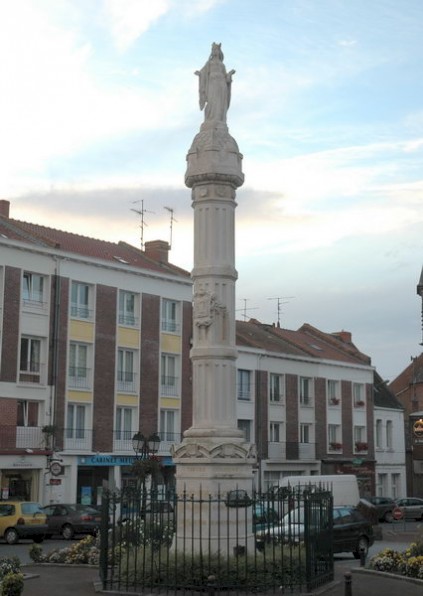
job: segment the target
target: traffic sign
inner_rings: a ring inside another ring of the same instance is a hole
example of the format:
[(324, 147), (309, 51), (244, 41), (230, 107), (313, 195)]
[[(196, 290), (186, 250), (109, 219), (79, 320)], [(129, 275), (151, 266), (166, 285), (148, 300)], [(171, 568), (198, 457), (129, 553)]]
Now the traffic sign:
[(399, 507), (395, 507), (392, 512), (393, 518), (396, 520), (401, 520), (403, 517), (403, 512), (401, 508)]

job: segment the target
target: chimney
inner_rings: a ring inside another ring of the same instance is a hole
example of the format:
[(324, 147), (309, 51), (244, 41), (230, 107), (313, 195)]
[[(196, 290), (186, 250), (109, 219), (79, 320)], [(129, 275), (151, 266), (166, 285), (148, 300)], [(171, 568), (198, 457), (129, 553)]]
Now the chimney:
[(340, 339), (345, 343), (352, 343), (352, 336), (351, 332), (345, 331), (341, 331), (333, 334), (334, 335)]
[(167, 241), (159, 240), (152, 241), (145, 242), (145, 252), (146, 256), (152, 259), (161, 263), (168, 263), (168, 257), (170, 246)]
[(10, 202), (11, 201), (6, 200), (2, 199), (4, 200), (0, 200), (0, 216), (1, 216), (8, 219), (9, 218)]

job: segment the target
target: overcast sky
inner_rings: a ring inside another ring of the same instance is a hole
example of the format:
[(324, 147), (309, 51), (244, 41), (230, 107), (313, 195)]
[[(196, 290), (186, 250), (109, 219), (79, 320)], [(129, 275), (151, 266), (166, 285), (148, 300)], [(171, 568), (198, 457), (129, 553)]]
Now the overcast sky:
[(189, 270), (193, 267), (191, 191), (184, 186), (187, 151), (204, 118), (198, 104), (198, 79), (193, 73), (207, 62), (212, 42), (221, 42), (227, 70), (235, 69), (228, 125), (243, 154), (244, 186), (237, 190), (236, 232), (237, 268), (237, 314), (296, 329), (305, 321), (327, 332), (350, 330), (357, 347), (369, 355), (383, 378), (392, 380), (421, 350), (420, 300), (415, 292), (423, 262), (423, 4), (420, 0), (115, 0), (0, 0), (0, 197), (11, 200), (11, 217), (113, 241), (124, 240), (141, 246), (140, 214), (135, 212), (145, 209), (143, 240), (170, 239), (170, 208), (174, 215), (171, 261)]

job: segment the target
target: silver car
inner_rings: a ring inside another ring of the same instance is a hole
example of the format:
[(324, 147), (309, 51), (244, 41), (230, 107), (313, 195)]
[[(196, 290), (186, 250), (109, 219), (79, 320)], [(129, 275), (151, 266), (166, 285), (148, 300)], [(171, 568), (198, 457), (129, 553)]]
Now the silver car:
[(402, 510), (405, 519), (412, 519), (418, 521), (423, 520), (423, 499), (415, 497), (407, 497), (405, 498), (400, 498), (395, 501), (396, 506)]

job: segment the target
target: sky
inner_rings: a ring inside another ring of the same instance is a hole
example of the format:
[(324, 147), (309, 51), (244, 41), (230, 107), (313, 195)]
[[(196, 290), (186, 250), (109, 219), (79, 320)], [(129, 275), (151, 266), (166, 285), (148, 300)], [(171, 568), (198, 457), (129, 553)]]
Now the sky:
[(370, 356), (382, 379), (393, 380), (422, 349), (421, 301), (416, 291), (423, 263), (423, 4), (422, 0), (185, 0), (0, 0), (0, 198), (11, 200), (11, 217), (110, 241), (124, 240), (140, 247), (142, 242), (158, 239), (172, 241), (170, 261), (190, 271), (193, 264), (193, 215), (190, 190), (184, 184), (187, 152), (204, 119), (198, 100), (198, 79), (194, 74), (208, 59), (212, 42), (221, 43), (227, 70), (235, 69), (227, 124), (243, 155), (244, 185), (237, 190), (236, 228), (237, 318), (253, 318), (294, 330), (306, 322), (326, 332), (350, 331), (357, 348)]

